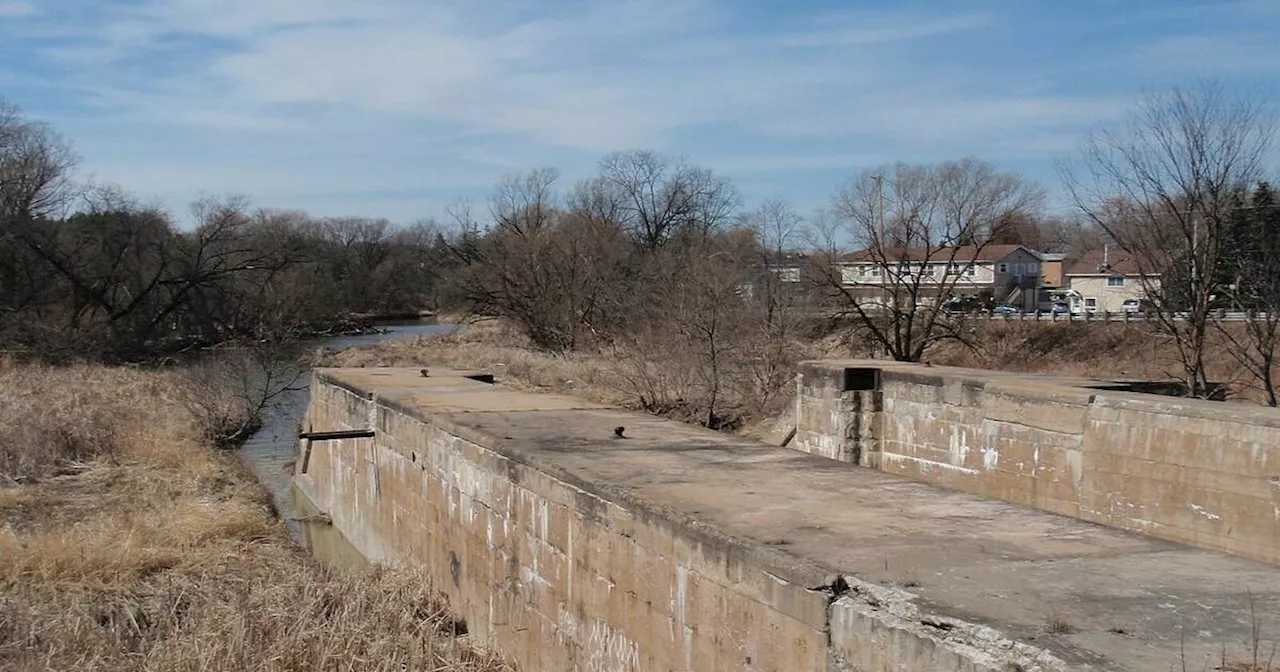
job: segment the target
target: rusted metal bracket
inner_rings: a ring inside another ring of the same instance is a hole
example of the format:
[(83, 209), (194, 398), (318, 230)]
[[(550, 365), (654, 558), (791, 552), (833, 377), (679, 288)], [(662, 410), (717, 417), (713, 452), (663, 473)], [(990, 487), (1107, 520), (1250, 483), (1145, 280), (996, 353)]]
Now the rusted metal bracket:
[(365, 430), (344, 430), (315, 432), (311, 431), (299, 433), (298, 438), (307, 441), (300, 473), (307, 473), (312, 450), (312, 442), (317, 441), (322, 441), (361, 438), (371, 438), (375, 436), (375, 431), (371, 429)]
[(299, 434), (299, 438), (314, 441), (335, 440), (355, 438), (371, 438), (375, 436), (375, 431), (371, 429), (365, 430), (345, 430), (313, 432), (303, 432)]

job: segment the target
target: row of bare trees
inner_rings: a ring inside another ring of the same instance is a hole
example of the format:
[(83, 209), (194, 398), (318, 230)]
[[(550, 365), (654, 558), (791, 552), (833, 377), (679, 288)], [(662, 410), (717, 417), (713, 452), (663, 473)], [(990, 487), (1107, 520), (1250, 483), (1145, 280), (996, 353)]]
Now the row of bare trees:
[[(725, 399), (768, 398), (789, 375), (805, 317), (839, 317), (853, 335), (887, 357), (916, 362), (941, 341), (972, 337), (947, 302), (973, 288), (974, 267), (989, 246), (1015, 244), (1072, 255), (1107, 244), (1134, 259), (1159, 326), (1176, 346), (1190, 393), (1209, 395), (1206, 354), (1215, 333), (1276, 401), (1274, 369), (1280, 312), (1280, 230), (1273, 194), (1264, 181), (1273, 129), (1262, 109), (1209, 87), (1148, 97), (1127, 127), (1091, 136), (1081, 157), (1063, 172), (1079, 218), (1046, 217), (1041, 187), (973, 158), (926, 165), (893, 164), (866, 171), (837, 191), (829, 208), (806, 221), (776, 199), (746, 212), (732, 183), (707, 168), (649, 151), (616, 152), (603, 158), (595, 175), (568, 185), (549, 167), (509, 176), (496, 186), (484, 211), (458, 206), (447, 235), (431, 224), (402, 228), (375, 219), (312, 219), (302, 212), (254, 211), (238, 199), (203, 200), (192, 209), (193, 227), (183, 230), (166, 214), (108, 190), (79, 190), (70, 178), (75, 157), (54, 131), (0, 108), (0, 344), (133, 359), (183, 343), (289, 337), (351, 313), (384, 313), (452, 302), (512, 321), (540, 348), (563, 354), (586, 347), (609, 349), (646, 407), (681, 408), (713, 427), (729, 423)], [(1254, 315), (1242, 329), (1220, 322), (1224, 308)]]
[[(1080, 217), (1074, 221), (1044, 217), (1041, 189), (972, 159), (933, 166), (892, 166), (862, 173), (833, 198), (833, 220), (858, 252), (843, 255), (829, 229), (824, 244), (816, 246), (813, 276), (827, 293), (828, 306), (854, 318), (853, 323), (888, 357), (917, 362), (932, 345), (944, 340), (967, 340), (962, 318), (945, 310), (947, 299), (962, 294), (972, 263), (987, 245), (1015, 243), (1071, 255), (1109, 245), (1136, 266), (1144, 303), (1181, 361), (1181, 377), (1190, 396), (1207, 397), (1217, 393), (1207, 365), (1213, 347), (1227, 351), (1274, 407), (1278, 401), (1276, 370), (1280, 328), (1280, 212), (1269, 179), (1273, 175), (1275, 119), (1261, 103), (1229, 95), (1213, 82), (1146, 96), (1123, 125), (1091, 134), (1078, 157), (1061, 163), (1065, 189)], [(841, 260), (859, 262), (865, 277), (853, 276)], [(1224, 319), (1228, 313), (1245, 314), (1244, 322)]]
[(182, 227), (166, 212), (140, 203), (116, 189), (78, 185), (72, 180), (76, 161), (69, 145), (51, 128), (24, 119), (15, 108), (0, 105), (0, 348), (56, 359), (74, 358), (141, 361), (189, 347), (230, 342), (286, 340), (340, 323), (353, 314), (406, 311), (431, 306), (438, 297), (438, 278), (449, 255), (437, 229), (428, 225), (398, 228), (382, 220), (312, 218), (301, 212), (254, 210), (241, 198), (204, 198), (191, 206), (191, 227)]
[[(1183, 379), (1192, 396), (1211, 395), (1207, 360), (1213, 334), (1263, 389), (1270, 405), (1278, 405), (1274, 373), (1280, 320), (1280, 217), (1268, 179), (1275, 132), (1274, 119), (1259, 102), (1230, 96), (1219, 84), (1205, 83), (1193, 88), (1148, 95), (1125, 125), (1090, 136), (1078, 161), (1063, 164), (1064, 184), (1079, 210), (1136, 263), (1144, 294), (1160, 327), (1178, 353)], [(1221, 320), (1226, 310), (1246, 313), (1245, 325)]]
[(562, 355), (584, 348), (607, 352), (632, 396), (648, 410), (686, 415), (710, 427), (734, 425), (744, 404), (776, 404), (775, 393), (791, 374), (797, 350), (789, 346), (799, 315), (782, 279), (765, 271), (772, 261), (792, 248), (800, 220), (782, 201), (772, 201), (753, 211), (743, 212), (732, 184), (707, 169), (649, 151), (611, 153), (601, 161), (598, 174), (563, 187), (554, 169), (540, 169), (503, 179), (494, 190), (484, 219), (464, 207), (452, 212), (461, 230), (449, 246), (461, 266), (451, 278), (457, 294), (477, 312), (504, 317), (520, 328), (536, 346)]
[[(939, 342), (973, 338), (953, 300), (975, 289), (975, 268), (989, 246), (1020, 245), (1073, 258), (1106, 245), (1137, 262), (1148, 306), (1181, 359), (1186, 387), (1195, 396), (1211, 395), (1205, 356), (1211, 342), (1225, 345), (1276, 402), (1274, 370), (1280, 320), (1280, 223), (1264, 165), (1274, 131), (1260, 106), (1238, 102), (1210, 84), (1200, 89), (1150, 96), (1141, 104), (1127, 127), (1089, 137), (1082, 155), (1064, 170), (1066, 190), (1077, 207), (1077, 217), (1045, 216), (1046, 191), (1032, 182), (973, 158), (928, 165), (892, 164), (863, 172), (834, 195), (830, 208), (806, 222), (778, 200), (743, 213), (733, 185), (706, 169), (650, 152), (619, 152), (605, 157), (594, 176), (564, 189), (551, 168), (507, 178), (495, 190), (485, 222), (467, 210), (455, 212), (463, 232), (450, 247), (459, 262), (458, 294), (482, 311), (504, 316), (518, 324), (537, 346), (560, 353), (601, 345), (653, 359), (686, 351), (697, 364), (680, 370), (701, 378), (705, 423), (714, 426), (725, 373), (750, 369), (758, 382), (778, 377), (804, 316), (837, 317), (869, 349), (899, 360), (920, 361)], [(637, 395), (658, 407), (666, 403), (653, 381), (652, 367), (636, 367)], [(1221, 321), (1224, 309), (1251, 315), (1242, 327)], [(1038, 274), (1024, 282), (1027, 293), (1038, 290)]]

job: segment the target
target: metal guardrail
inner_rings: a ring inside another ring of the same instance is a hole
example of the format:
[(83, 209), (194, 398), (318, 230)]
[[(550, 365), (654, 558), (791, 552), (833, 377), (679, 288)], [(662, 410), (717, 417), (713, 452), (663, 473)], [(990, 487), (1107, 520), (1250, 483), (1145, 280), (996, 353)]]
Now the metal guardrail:
[[(1157, 316), (1141, 312), (1132, 313), (1124, 312), (1101, 312), (1067, 313), (1034, 312), (1024, 313), (974, 313), (966, 316), (995, 321), (1063, 321), (1086, 322), (1151, 322), (1160, 320)], [(1242, 322), (1247, 321), (1251, 318), (1247, 313), (1241, 312), (1226, 311), (1212, 313), (1209, 317), (1210, 321), (1229, 322)], [(1253, 319), (1262, 321), (1267, 319), (1267, 314), (1254, 314)], [(1186, 320), (1186, 312), (1173, 315), (1173, 319)]]
[[(1068, 313), (1051, 313), (1047, 311), (1002, 314), (985, 311), (966, 313), (945, 313), (956, 317), (990, 321), (1086, 322), (1156, 322), (1159, 318), (1153, 314), (1116, 312)], [(801, 309), (795, 314), (810, 318), (829, 318), (857, 315), (851, 311), (828, 309)], [(1210, 315), (1210, 321), (1227, 322), (1246, 322), (1249, 318), (1248, 313), (1237, 311), (1216, 311)], [(1263, 322), (1269, 316), (1265, 313), (1255, 313), (1252, 318)], [(1175, 319), (1186, 319), (1186, 313), (1176, 314)], [(875, 309), (869, 309), (869, 313), (874, 313)]]

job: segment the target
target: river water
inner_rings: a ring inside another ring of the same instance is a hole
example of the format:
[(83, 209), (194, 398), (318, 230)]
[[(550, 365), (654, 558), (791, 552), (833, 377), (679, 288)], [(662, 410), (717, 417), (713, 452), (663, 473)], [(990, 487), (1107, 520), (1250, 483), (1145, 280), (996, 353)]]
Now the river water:
[[(238, 450), (238, 455), (270, 493), (291, 537), (300, 544), (312, 550), (321, 560), (330, 564), (349, 566), (363, 564), (363, 560), (329, 524), (305, 521), (307, 517), (315, 513), (307, 499), (294, 488), (292, 478), (292, 461), (296, 458), (298, 426), (309, 404), (309, 376), (300, 381), (299, 389), (282, 394), (265, 414), (263, 427)], [(332, 350), (371, 345), (392, 340), (445, 333), (455, 329), (456, 325), (414, 321), (382, 323), (378, 325), (384, 333), (326, 339), (315, 342), (314, 346)]]

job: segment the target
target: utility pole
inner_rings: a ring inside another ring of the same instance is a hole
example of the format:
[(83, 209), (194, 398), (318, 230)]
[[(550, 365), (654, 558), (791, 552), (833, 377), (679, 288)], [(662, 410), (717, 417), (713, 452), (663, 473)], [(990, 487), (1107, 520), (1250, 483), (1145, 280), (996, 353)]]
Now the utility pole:
[(884, 230), (884, 206), (883, 183), (883, 174), (876, 174), (874, 177), (877, 193), (877, 198), (876, 215), (878, 239), (879, 243), (882, 247), (885, 245), (884, 240), (885, 233)]

